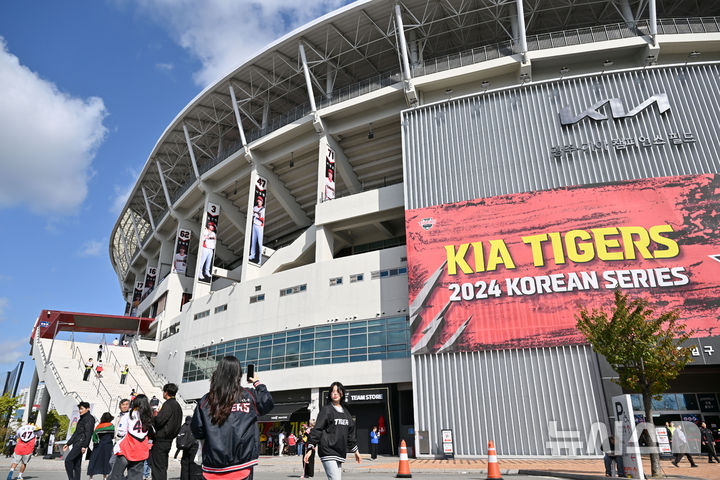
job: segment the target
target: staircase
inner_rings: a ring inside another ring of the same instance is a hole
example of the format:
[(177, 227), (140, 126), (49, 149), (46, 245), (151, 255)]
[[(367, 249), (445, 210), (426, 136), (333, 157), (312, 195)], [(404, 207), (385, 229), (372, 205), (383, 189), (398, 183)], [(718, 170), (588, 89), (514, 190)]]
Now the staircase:
[[(129, 346), (116, 346), (104, 344), (102, 377), (98, 378), (94, 369), (87, 381), (83, 381), (84, 363), (91, 357), (96, 364), (97, 344), (93, 344), (62, 340), (43, 339), (36, 335), (34, 342), (33, 355), (40, 380), (44, 382), (57, 411), (62, 414), (69, 416), (80, 401), (88, 401), (91, 405), (93, 414), (97, 417), (106, 411), (116, 414), (121, 399), (130, 397), (132, 389), (149, 397), (156, 396), (162, 401), (162, 386), (167, 383), (166, 379), (157, 373), (147, 359), (139, 353), (134, 342)], [(186, 404), (180, 397), (176, 397), (185, 415), (191, 414), (194, 406)], [(127, 363), (129, 370), (125, 384), (120, 383), (120, 373)], [(52, 357), (47, 360), (52, 344)]]

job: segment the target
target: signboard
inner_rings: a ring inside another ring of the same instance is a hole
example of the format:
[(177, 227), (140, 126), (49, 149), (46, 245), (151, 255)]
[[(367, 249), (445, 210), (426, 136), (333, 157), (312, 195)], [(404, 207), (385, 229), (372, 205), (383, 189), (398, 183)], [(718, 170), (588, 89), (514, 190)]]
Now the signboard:
[(49, 326), (49, 322), (47, 321), (41, 321), (39, 324), (40, 327), (43, 328), (47, 328)]
[(136, 282), (132, 300), (132, 305), (130, 313), (130, 317), (138, 317), (138, 307), (141, 302), (142, 298), (142, 294), (144, 283), (143, 281)]
[(622, 434), (621, 443), (616, 436), (616, 445), (622, 445), (624, 472), (627, 477), (643, 479), (644, 477), (643, 468), (638, 439), (635, 427), (635, 422), (630, 395), (620, 395), (612, 398), (616, 420), (620, 424)]
[(670, 441), (666, 427), (656, 427), (656, 435), (658, 447), (661, 454), (672, 454), (670, 443)]
[(200, 261), (198, 271), (198, 280), (209, 284), (212, 280), (212, 268), (217, 240), (220, 206), (208, 202), (207, 206), (205, 226), (203, 230), (200, 248)]
[(257, 176), (255, 184), (254, 196), (252, 214), (252, 225), (250, 245), (250, 253), (248, 261), (253, 264), (260, 266), (262, 262), (263, 236), (265, 221), (267, 185), (267, 181), (264, 177)]
[(707, 393), (705, 394), (699, 394), (697, 395), (700, 406), (700, 410), (703, 412), (716, 412), (720, 411), (720, 407), (718, 406), (718, 402), (716, 397), (714, 393)]
[(178, 230), (175, 253), (173, 260), (172, 269), (173, 273), (185, 274), (187, 270), (187, 259), (189, 250), (189, 246), (192, 233), (191, 230), (180, 228)]
[(683, 345), (691, 349), (691, 364), (710, 365), (715, 365), (720, 364), (720, 336), (713, 336), (715, 337), (693, 338), (689, 340)]
[(143, 291), (142, 298), (144, 299), (154, 290), (157, 277), (157, 268), (153, 266), (148, 266), (146, 270), (146, 274)]
[(446, 459), (454, 457), (453, 438), (453, 433), (451, 429), (444, 429), (441, 431), (442, 439), (443, 453)]
[(716, 310), (720, 297), (716, 279), (720, 273), (720, 224), (716, 212), (720, 211), (720, 175), (710, 175), (654, 178), (600, 185), (588, 185), (492, 197), (406, 211), (409, 288), (413, 353), (537, 347), (584, 343), (584, 338), (575, 327), (575, 314), (581, 305), (590, 307), (611, 306), (615, 288), (637, 295), (650, 296), (665, 309), (679, 308), (682, 321), (700, 338), (720, 326)]
[(369, 390), (349, 390), (346, 394), (346, 401), (348, 404), (363, 403), (384, 403), (385, 399), (386, 391), (382, 389), (373, 389)]
[(325, 170), (324, 187), (324, 201), (335, 199), (335, 184), (336, 162), (335, 164), (336, 152), (329, 146), (327, 146)]

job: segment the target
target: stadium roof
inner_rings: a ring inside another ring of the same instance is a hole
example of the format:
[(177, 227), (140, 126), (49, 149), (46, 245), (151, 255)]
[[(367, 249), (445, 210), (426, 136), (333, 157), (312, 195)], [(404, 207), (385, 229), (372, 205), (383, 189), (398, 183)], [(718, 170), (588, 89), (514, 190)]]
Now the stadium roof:
[[(153, 227), (169, 214), (174, 215), (173, 206), (196, 182), (192, 153), (200, 176), (243, 148), (230, 90), (234, 93), (240, 121), (247, 145), (290, 123), (302, 123), (311, 111), (299, 46), (303, 44), (317, 108), (322, 108), (372, 90), (402, 82), (400, 33), (410, 42), (411, 70), (425, 73), (428, 65), (450, 60), (459, 53), (475, 49), (501, 56), (518, 54), (517, 0), (360, 0), (322, 17), (282, 37), (200, 93), (172, 120), (155, 145), (114, 227), (109, 245), (111, 260), (120, 277), (124, 278), (142, 248), (152, 235)], [(649, 0), (523, 0), (528, 49), (540, 49), (552, 42), (553, 33), (615, 24), (618, 37), (646, 35)], [(266, 229), (266, 240), (277, 241), (302, 229), (314, 215), (315, 193), (297, 172), (284, 172), (269, 164), (287, 190), (286, 203), (294, 203), (294, 215), (283, 205), (267, 215), (275, 220), (276, 228)], [(657, 18), (708, 16), (720, 13), (720, 0), (695, 1), (657, 0)], [(403, 181), (401, 167), (384, 165), (381, 158), (367, 158), (366, 174), (358, 173), (358, 180), (364, 187), (375, 188), (383, 183)], [(247, 211), (248, 167), (244, 178), (236, 173), (234, 184), (219, 193), (232, 202), (241, 216)], [(242, 256), (243, 225), (234, 225), (227, 224), (222, 238), (227, 258)], [(298, 148), (288, 155), (291, 164), (306, 163), (310, 172), (317, 155), (316, 148)], [(384, 157), (398, 164), (398, 154), (389, 145)], [(403, 32), (399, 32), (395, 10), (398, 4), (403, 22)], [(218, 255), (222, 260), (223, 252), (218, 248)], [(591, 30), (587, 41), (593, 41)]]
[(42, 310), (34, 325), (31, 337), (31, 344), (38, 330), (41, 338), (52, 338), (60, 331), (117, 334), (143, 334), (149, 332), (149, 327), (154, 318), (131, 317), (86, 313), (68, 312), (52, 310)]

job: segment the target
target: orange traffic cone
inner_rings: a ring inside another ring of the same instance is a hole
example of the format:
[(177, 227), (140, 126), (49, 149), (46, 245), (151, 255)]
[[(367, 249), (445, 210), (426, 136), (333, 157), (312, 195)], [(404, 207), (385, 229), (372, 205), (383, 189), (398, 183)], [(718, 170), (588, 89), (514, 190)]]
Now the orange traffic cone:
[(496, 450), (493, 442), (491, 439), (488, 446), (488, 472), (487, 479), (491, 479), (494, 480), (498, 479), (502, 479), (496, 453)]
[(402, 440), (400, 447), (400, 456), (398, 472), (395, 478), (413, 478), (410, 471), (406, 445), (405, 440)]

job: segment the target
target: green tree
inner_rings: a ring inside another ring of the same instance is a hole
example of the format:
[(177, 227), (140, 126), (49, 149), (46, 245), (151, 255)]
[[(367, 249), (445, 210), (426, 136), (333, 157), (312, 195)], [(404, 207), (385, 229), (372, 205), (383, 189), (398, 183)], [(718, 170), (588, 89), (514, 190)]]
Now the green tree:
[(4, 393), (0, 398), (0, 419), (2, 419), (2, 425), (7, 426), (12, 416), (15, 411), (20, 405), (20, 396), (13, 397), (8, 393)]
[(64, 415), (60, 415), (56, 410), (52, 409), (47, 413), (44, 427), (43, 425), (44, 436), (48, 438), (54, 427), (57, 427), (55, 439), (56, 441), (65, 439), (69, 425), (69, 418)]
[[(604, 356), (620, 377), (616, 382), (627, 392), (642, 394), (646, 422), (652, 422), (652, 399), (669, 390), (669, 382), (676, 378), (688, 363), (691, 357), (690, 348), (679, 347), (690, 338), (692, 332), (687, 332), (684, 324), (678, 321), (680, 313), (676, 310), (656, 315), (649, 302), (642, 298), (631, 299), (616, 289), (614, 308), (609, 313), (602, 309), (589, 309), (582, 307), (576, 316), (577, 327), (583, 334), (596, 352)], [(652, 453), (651, 458), (652, 477), (661, 476), (660, 461), (658, 453)], [(648, 432), (648, 446), (655, 447), (654, 432)]]

